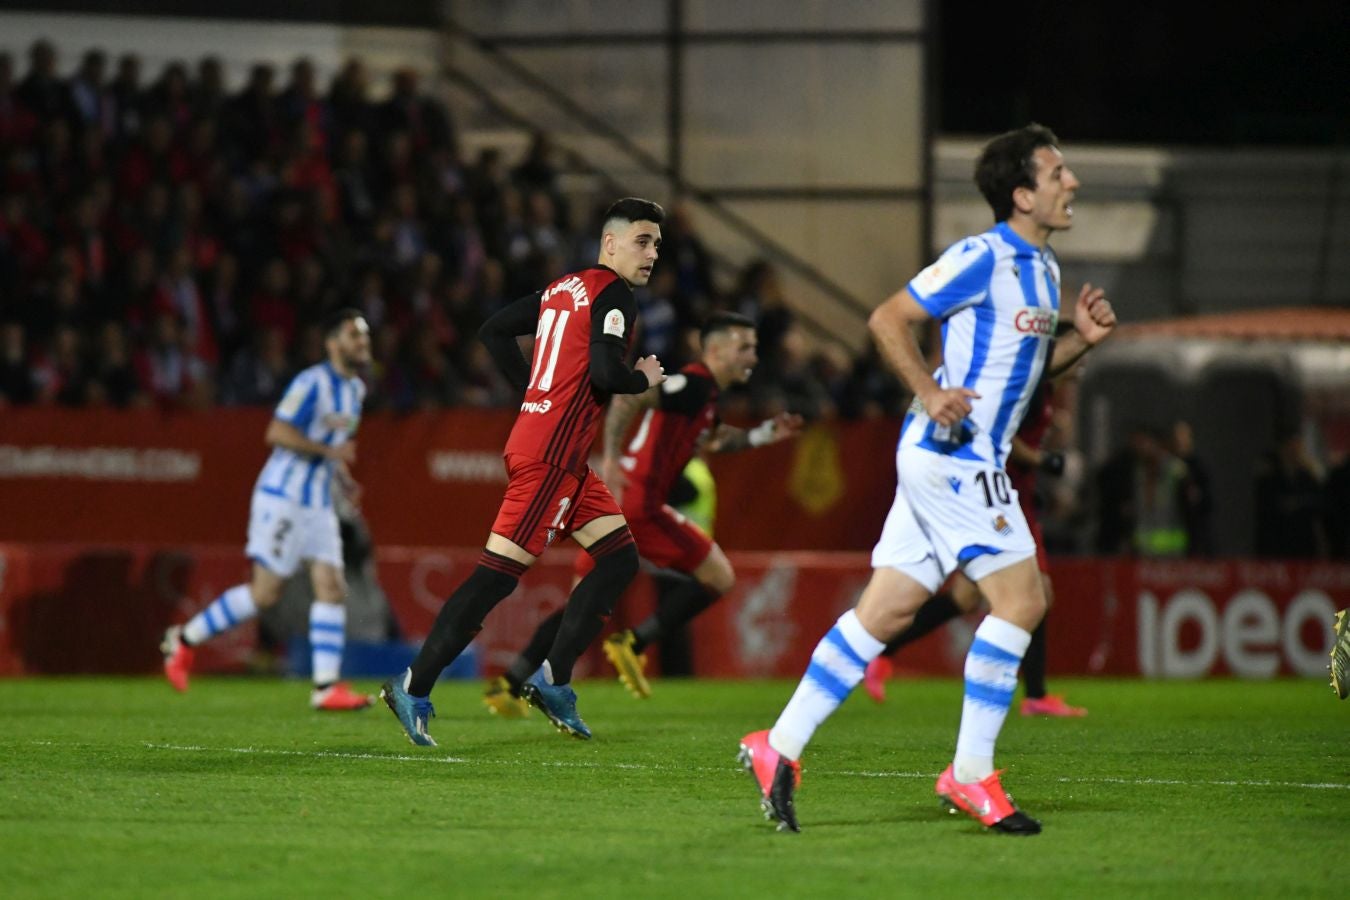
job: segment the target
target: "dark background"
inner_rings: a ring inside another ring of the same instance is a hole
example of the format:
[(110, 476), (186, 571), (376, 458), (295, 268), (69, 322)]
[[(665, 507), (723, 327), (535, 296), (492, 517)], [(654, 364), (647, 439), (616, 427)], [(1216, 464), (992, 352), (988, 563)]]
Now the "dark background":
[[(999, 132), (1036, 119), (1079, 141), (1215, 145), (1350, 145), (1350, 0), (1307, 0), (1212, 2), (1141, 0), (1134, 2), (1071, 2), (1067, 0), (929, 0), (936, 23), (938, 131), (950, 134)], [(462, 4), (494, 0), (59, 0), (0, 0), (0, 9), (312, 21), (431, 27)]]
[(990, 134), (1037, 120), (1078, 141), (1223, 145), (1246, 144), (1350, 145), (1350, 3), (1345, 0), (1298, 0), (1266, 3), (1160, 2), (1074, 3), (1063, 0), (1025, 0), (1016, 4), (945, 0), (938, 5), (938, 77), (940, 132)]

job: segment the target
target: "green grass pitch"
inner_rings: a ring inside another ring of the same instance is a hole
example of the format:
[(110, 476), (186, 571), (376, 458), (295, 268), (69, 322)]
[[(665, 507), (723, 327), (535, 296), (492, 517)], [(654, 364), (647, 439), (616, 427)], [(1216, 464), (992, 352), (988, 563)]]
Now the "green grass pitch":
[(953, 748), (962, 688), (955, 680), (895, 681), (883, 707), (859, 692), (821, 729), (806, 756), (798, 806), (802, 834), (778, 834), (761, 818), (752, 781), (735, 764), (736, 741), (747, 730), (769, 726), (793, 688), (789, 682), (657, 681), (652, 699), (636, 702), (612, 682), (582, 682), (579, 708), (597, 736), (588, 744), (559, 736), (535, 713), (521, 721), (497, 721), (479, 705), (479, 684), (445, 682), (435, 691), (437, 748), (413, 748), (383, 705), (355, 714), (314, 714), (301, 682), (198, 678), (184, 697), (149, 679), (21, 679), (0, 683), (0, 897), (68, 897), (708, 897), (1345, 897), (1345, 834), (1350, 822), (1350, 708), (1318, 681), (1162, 683), (1086, 680), (1054, 684), (1092, 712), (1083, 720), (1009, 719), (998, 747), (1006, 785), (1021, 807), (1044, 821), (1045, 833), (1029, 839), (998, 835), (940, 809), (931, 787)]

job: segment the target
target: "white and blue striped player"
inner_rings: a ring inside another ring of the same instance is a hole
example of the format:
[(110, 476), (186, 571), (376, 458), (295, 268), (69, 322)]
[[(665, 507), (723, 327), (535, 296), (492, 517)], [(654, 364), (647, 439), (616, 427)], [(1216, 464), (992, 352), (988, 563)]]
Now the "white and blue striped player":
[[(903, 425), (896, 458), (898, 478), (895, 500), (872, 556), (873, 574), (855, 609), (845, 613), (815, 649), (808, 670), (771, 731), (753, 732), (742, 740), (741, 758), (757, 779), (765, 809), (783, 829), (798, 830), (792, 796), (800, 777), (799, 758), (815, 731), (862, 679), (867, 664), (911, 621), (916, 610), (953, 571), (963, 571), (989, 601), (990, 613), (978, 627), (965, 664), (965, 695), (955, 757), (936, 784), (938, 795), (985, 825), (1007, 833), (1036, 834), (1041, 826), (1010, 803), (993, 766), (994, 745), (1012, 699), (1020, 661), (1046, 608), (1033, 539), (1004, 470), (1012, 440), (1043, 370), (1061, 372), (1112, 332), (1116, 318), (1102, 291), (1086, 284), (1069, 311), (1073, 329), (1055, 341), (1060, 310), (1060, 270), (1047, 243), (1053, 232), (1071, 227), (1073, 197), (1079, 185), (1047, 128), (1031, 125), (996, 138), (984, 148), (974, 180), (994, 211), (995, 227), (956, 244), (874, 312), (868, 325), (884, 356), (915, 393), (915, 402)], [(941, 322), (942, 365), (929, 373), (911, 329), (934, 320)]]
[(359, 311), (345, 308), (332, 314), (324, 325), (328, 361), (300, 371), (288, 387), (264, 436), (272, 451), (256, 483), (252, 497), (246, 554), (252, 562), (252, 581), (229, 588), (183, 626), (167, 629), (162, 646), (166, 676), (175, 688), (185, 692), (193, 660), (193, 647), (254, 617), (259, 610), (277, 603), (284, 581), (307, 562), (315, 597), (309, 613), (314, 685), (310, 705), (319, 710), (357, 710), (371, 704), (371, 697), (353, 692), (339, 677), (345, 637), (345, 579), (338, 517), (333, 503), (356, 490), (348, 467), (355, 462), (355, 436), (366, 388), (356, 372), (370, 362), (370, 329)]

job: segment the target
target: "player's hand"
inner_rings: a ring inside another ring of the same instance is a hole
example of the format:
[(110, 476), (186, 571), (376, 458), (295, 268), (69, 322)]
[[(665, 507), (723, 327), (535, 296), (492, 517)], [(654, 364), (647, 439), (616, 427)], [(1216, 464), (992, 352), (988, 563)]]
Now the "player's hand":
[(334, 467), (334, 480), (339, 490), (354, 509), (359, 509), (363, 490), (361, 486), (353, 477), (347, 464), (339, 460)]
[(616, 502), (621, 504), (624, 492), (628, 483), (628, 478), (621, 466), (618, 458), (607, 458), (601, 462), (601, 477)]
[(1089, 345), (1094, 346), (1104, 340), (1112, 333), (1117, 321), (1113, 308), (1107, 299), (1103, 288), (1095, 288), (1089, 283), (1084, 283), (1076, 302), (1074, 312), (1074, 327)]
[(921, 401), (928, 415), (938, 424), (949, 427), (954, 426), (969, 415), (972, 410), (971, 400), (980, 398), (980, 394), (968, 388), (963, 387), (939, 388), (922, 397)]
[(638, 360), (634, 370), (642, 372), (647, 377), (649, 387), (660, 384), (665, 381), (664, 369), (656, 356), (652, 355)]
[(354, 441), (349, 441), (338, 446), (330, 448), (327, 454), (328, 458), (346, 466), (354, 465), (356, 461), (356, 445)]
[(796, 437), (801, 431), (803, 424), (803, 419), (801, 415), (783, 412), (775, 416), (773, 420), (773, 428), (770, 438), (770, 444)]

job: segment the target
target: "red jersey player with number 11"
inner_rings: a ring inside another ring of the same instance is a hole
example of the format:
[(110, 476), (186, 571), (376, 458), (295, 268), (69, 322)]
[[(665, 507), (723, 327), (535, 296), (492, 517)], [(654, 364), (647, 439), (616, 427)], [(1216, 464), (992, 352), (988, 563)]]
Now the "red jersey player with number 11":
[[(625, 517), (607, 488), (586, 463), (607, 402), (612, 394), (639, 394), (664, 381), (663, 369), (655, 356), (643, 357), (631, 371), (624, 362), (633, 336), (636, 307), (631, 287), (646, 285), (658, 255), (664, 211), (654, 202), (629, 197), (615, 202), (606, 213), (597, 265), (562, 277), (538, 293), (513, 302), (484, 323), (479, 335), (512, 383), (526, 392), (504, 452), (508, 478), (506, 493), (476, 569), (444, 604), (412, 667), (384, 684), (381, 694), (414, 745), (436, 745), (427, 732), (427, 721), (434, 713), (428, 696), (436, 680), (479, 633), (484, 617), (516, 587), (518, 580), (549, 544), (568, 534), (594, 559), (594, 569), (572, 590), (556, 638), (541, 669), (523, 686), (522, 695), (563, 732), (587, 740), (591, 733), (576, 711), (576, 695), (569, 683), (576, 659), (599, 633), (615, 602), (638, 572), (638, 556)], [(533, 362), (526, 361), (515, 338), (534, 334)]]

